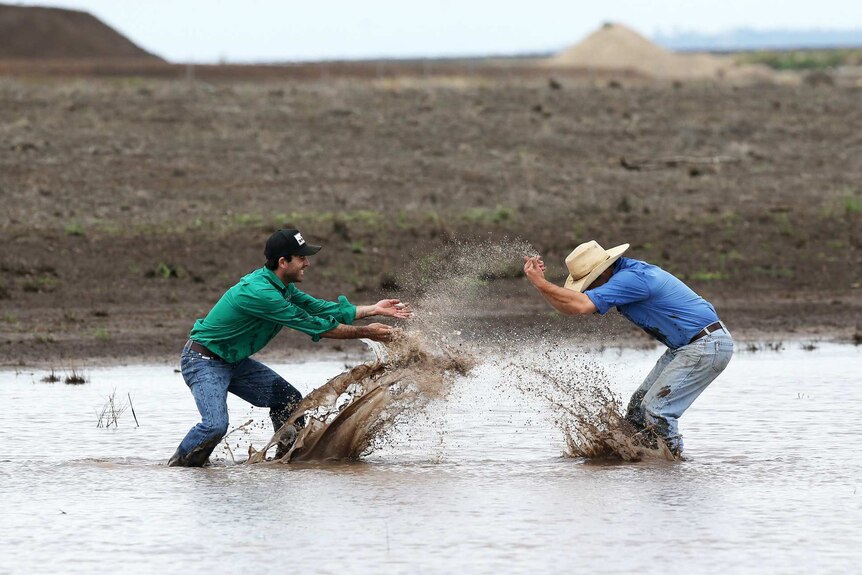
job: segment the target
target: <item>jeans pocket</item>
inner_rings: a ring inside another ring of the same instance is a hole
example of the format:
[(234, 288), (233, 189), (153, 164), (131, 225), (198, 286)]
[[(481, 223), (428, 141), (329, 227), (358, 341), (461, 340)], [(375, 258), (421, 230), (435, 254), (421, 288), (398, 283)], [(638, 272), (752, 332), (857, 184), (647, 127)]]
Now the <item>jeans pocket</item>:
[(672, 365), (674, 369), (684, 368), (689, 369), (694, 369), (704, 360), (709, 360), (706, 346), (704, 341), (700, 340), (680, 348), (675, 355)]
[(714, 345), (714, 351), (712, 365), (712, 369), (717, 373), (721, 373), (728, 365), (733, 353), (733, 345), (732, 341), (715, 340), (711, 343)]
[(181, 356), (180, 371), (187, 385), (191, 386), (194, 379), (201, 366), (201, 362), (206, 361), (198, 354), (193, 352), (184, 354)]

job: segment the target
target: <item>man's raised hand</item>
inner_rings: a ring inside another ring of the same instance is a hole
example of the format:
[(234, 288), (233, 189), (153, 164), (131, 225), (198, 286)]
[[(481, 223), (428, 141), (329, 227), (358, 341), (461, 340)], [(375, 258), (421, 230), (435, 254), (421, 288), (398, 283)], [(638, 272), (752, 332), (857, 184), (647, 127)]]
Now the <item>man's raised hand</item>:
[(530, 256), (524, 256), (525, 263), (524, 268), (524, 272), (529, 281), (534, 284), (538, 281), (544, 279), (545, 265), (540, 256), (528, 257)]

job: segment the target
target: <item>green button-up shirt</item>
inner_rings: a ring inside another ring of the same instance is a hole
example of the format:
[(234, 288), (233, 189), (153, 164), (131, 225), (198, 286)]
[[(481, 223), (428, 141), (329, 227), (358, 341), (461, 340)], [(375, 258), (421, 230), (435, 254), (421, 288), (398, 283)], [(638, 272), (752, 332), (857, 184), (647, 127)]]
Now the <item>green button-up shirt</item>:
[(236, 362), (248, 357), (260, 350), (285, 326), (310, 335), (314, 341), (318, 341), (323, 333), (328, 332), (339, 324), (353, 324), (357, 308), (342, 295), (334, 302), (317, 299), (297, 289), (293, 283), (285, 285), (273, 271), (264, 267), (245, 276), (225, 293), (205, 317), (197, 320), (190, 333), (190, 338), (200, 343), (228, 362)]

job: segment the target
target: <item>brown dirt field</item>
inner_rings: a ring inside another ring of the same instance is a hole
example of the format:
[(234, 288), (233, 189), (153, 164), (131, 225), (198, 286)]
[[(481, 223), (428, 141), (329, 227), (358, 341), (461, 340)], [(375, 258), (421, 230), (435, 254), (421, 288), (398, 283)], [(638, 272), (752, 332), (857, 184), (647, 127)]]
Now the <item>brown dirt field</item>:
[[(580, 81), (563, 77), (551, 87), (547, 78), (448, 76), (437, 78), (408, 78), (191, 82), (137, 78), (96, 79), (0, 78), (0, 365), (77, 365), (113, 361), (174, 360), (191, 326), (238, 277), (262, 264), (262, 244), (270, 231), (285, 224), (296, 224), (310, 241), (324, 244), (302, 288), (324, 298), (342, 293), (362, 304), (392, 293), (420, 297), (409, 281), (420, 265), (443, 266), (458, 242), (523, 237), (545, 256), (552, 278), (564, 280), (563, 258), (577, 243), (593, 238), (606, 245), (631, 241), (630, 256), (663, 265), (712, 301), (735, 333), (743, 339), (807, 338), (852, 341), (862, 338), (862, 183), (860, 88), (835, 86), (733, 86), (716, 83), (648, 84), (634, 81)], [(548, 331), (602, 345), (647, 341), (621, 318), (563, 318), (553, 315), (513, 265), (511, 273), (487, 281), (492, 299), (465, 321), (467, 334), (499, 330)], [(303, 335), (285, 332), (267, 349), (266, 357), (360, 349), (358, 343), (311, 342)]]

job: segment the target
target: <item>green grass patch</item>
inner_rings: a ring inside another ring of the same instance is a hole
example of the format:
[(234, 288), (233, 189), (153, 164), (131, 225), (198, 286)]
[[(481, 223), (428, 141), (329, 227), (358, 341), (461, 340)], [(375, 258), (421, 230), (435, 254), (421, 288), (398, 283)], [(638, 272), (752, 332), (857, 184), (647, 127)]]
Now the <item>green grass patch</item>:
[(792, 269), (785, 267), (770, 267), (758, 266), (753, 269), (755, 274), (772, 278), (785, 279), (793, 278), (795, 274)]
[(857, 195), (853, 194), (849, 194), (844, 197), (842, 204), (845, 215), (854, 215), (862, 213), (862, 200)]
[(862, 213), (862, 195), (857, 189), (850, 187), (844, 187), (829, 195), (829, 199), (825, 200), (820, 206), (819, 211), (820, 216), (824, 218), (847, 217), (854, 217)]
[(514, 220), (514, 211), (510, 208), (498, 205), (494, 208), (488, 208), (480, 207), (467, 209), (462, 215), (463, 219), (469, 222), (496, 225), (500, 225)]
[(733, 229), (742, 222), (742, 217), (738, 214), (732, 211), (721, 214), (721, 219), (723, 222), (726, 229)]
[(794, 227), (787, 213), (779, 213), (774, 215), (773, 220), (779, 233), (784, 236), (792, 236), (794, 231)]
[(738, 262), (744, 261), (745, 258), (740, 251), (736, 249), (733, 249), (728, 252), (719, 253), (717, 256), (719, 265), (723, 269), (729, 265)]
[(712, 281), (725, 280), (728, 276), (724, 272), (718, 271), (698, 271), (693, 273), (689, 277), (689, 279), (699, 281)]
[(319, 212), (291, 212), (276, 214), (271, 221), (273, 227), (296, 226), (297, 228), (311, 226), (338, 221), (370, 228), (378, 228), (384, 220), (384, 215), (380, 212), (369, 210), (348, 211), (332, 212), (327, 211)]
[(59, 283), (56, 278), (46, 275), (31, 278), (22, 283), (22, 288), (25, 292), (38, 293), (43, 293), (53, 291)]
[(68, 222), (64, 227), (64, 231), (67, 235), (72, 236), (84, 236), (85, 234), (83, 225), (79, 222)]
[(169, 263), (163, 262), (158, 262), (155, 267), (149, 270), (144, 275), (149, 278), (155, 278), (164, 280), (185, 278), (188, 275), (184, 269)]
[(844, 66), (854, 66), (862, 63), (862, 49), (805, 50), (767, 50), (739, 53), (736, 57), (737, 61), (743, 64), (760, 64), (765, 65), (775, 70), (822, 70)]
[(241, 227), (261, 227), (264, 223), (264, 218), (257, 214), (237, 214), (233, 216), (233, 223)]

